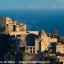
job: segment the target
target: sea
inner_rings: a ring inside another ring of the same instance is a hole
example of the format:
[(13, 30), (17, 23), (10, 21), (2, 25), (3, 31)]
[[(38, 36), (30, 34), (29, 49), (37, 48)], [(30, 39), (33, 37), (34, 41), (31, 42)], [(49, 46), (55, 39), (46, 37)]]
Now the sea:
[(29, 30), (36, 31), (41, 31), (43, 29), (45, 32), (50, 33), (51, 33), (53, 28), (55, 28), (58, 32), (58, 34), (64, 36), (64, 10), (56, 9), (43, 9), (39, 10), (41, 9), (34, 10), (30, 9), (32, 10), (0, 10), (0, 18), (6, 17), (10, 17), (14, 22), (15, 19), (18, 23), (19, 24), (20, 23), (28, 25), (27, 26), (27, 31), (31, 31)]

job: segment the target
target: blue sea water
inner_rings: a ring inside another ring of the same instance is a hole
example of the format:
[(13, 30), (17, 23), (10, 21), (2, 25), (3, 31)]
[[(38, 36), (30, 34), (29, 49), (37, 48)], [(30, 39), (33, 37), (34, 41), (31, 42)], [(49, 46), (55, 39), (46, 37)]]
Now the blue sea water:
[(1, 19), (3, 17), (9, 16), (12, 20), (15, 20), (19, 23), (23, 23), (27, 24), (27, 30), (39, 30), (39, 31), (43, 29), (45, 31), (50, 33), (52, 28), (56, 28), (58, 30), (59, 34), (60, 35), (64, 35), (64, 10), (55, 10), (51, 9), (53, 10), (10, 10), (4, 11), (0, 11), (0, 15)]

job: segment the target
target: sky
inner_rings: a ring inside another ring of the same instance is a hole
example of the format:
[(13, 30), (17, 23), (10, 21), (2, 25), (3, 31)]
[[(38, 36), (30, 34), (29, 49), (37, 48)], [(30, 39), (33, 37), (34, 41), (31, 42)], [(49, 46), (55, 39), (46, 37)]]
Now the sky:
[(44, 9), (52, 8), (50, 9), (55, 8), (57, 9), (58, 7), (60, 10), (60, 8), (64, 9), (64, 0), (0, 0), (0, 10), (8, 10), (12, 9), (10, 10), (15, 9), (20, 9), (18, 10), (23, 9), (41, 9), (46, 8)]

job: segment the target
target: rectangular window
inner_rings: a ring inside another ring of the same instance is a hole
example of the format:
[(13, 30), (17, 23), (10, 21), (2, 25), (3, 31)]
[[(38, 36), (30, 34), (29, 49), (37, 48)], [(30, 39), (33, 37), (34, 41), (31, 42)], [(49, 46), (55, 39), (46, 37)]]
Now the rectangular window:
[(35, 53), (35, 50), (33, 50), (33, 53)]
[(30, 50), (30, 53), (32, 53), (32, 50)]
[(16, 27), (17, 26), (13, 25), (13, 31), (16, 31)]

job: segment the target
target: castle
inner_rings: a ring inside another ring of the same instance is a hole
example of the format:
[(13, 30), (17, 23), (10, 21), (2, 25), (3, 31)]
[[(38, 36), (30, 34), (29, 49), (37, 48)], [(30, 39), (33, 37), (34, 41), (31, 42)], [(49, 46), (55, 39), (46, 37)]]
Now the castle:
[[(19, 47), (25, 47), (25, 53), (29, 53), (36, 54), (46, 51), (47, 51), (51, 50), (49, 51), (53, 52), (53, 50), (49, 48), (51, 48), (51, 43), (55, 44), (57, 45), (53, 45), (56, 47), (52, 47), (55, 49), (55, 53), (49, 53), (49, 55), (54, 56), (54, 55), (58, 58), (60, 62), (64, 62), (63, 58), (64, 59), (63, 53), (64, 55), (64, 44), (63, 44), (60, 42), (58, 42), (58, 38), (51, 34), (47, 33), (42, 29), (42, 31), (27, 31), (26, 28), (27, 28), (26, 24), (18, 24), (17, 21), (13, 21), (11, 18), (7, 17), (3, 18), (0, 18), (0, 35), (1, 33), (8, 34), (11, 36), (14, 36), (15, 38), (20, 39), (19, 43), (20, 41)], [(58, 55), (58, 56), (55, 54), (59, 53), (62, 55)], [(13, 38), (12, 39), (13, 41)]]
[(26, 37), (30, 34), (33, 34), (38, 36), (38, 38), (35, 38), (35, 40), (34, 45), (27, 45), (26, 43), (26, 53), (36, 53), (37, 55), (38, 52), (42, 52), (49, 49), (50, 45), (50, 43), (55, 42), (57, 42), (57, 38), (53, 37), (53, 38), (47, 35), (47, 34), (43, 29), (41, 32), (39, 37), (39, 31), (27, 31), (26, 28), (26, 24), (18, 24), (17, 21), (12, 21), (12, 19), (8, 17), (6, 17), (1, 19), (0, 20), (0, 32), (2, 32), (6, 34), (10, 34), (10, 36), (13, 35), (16, 37), (20, 38), (22, 41), (25, 41)]

